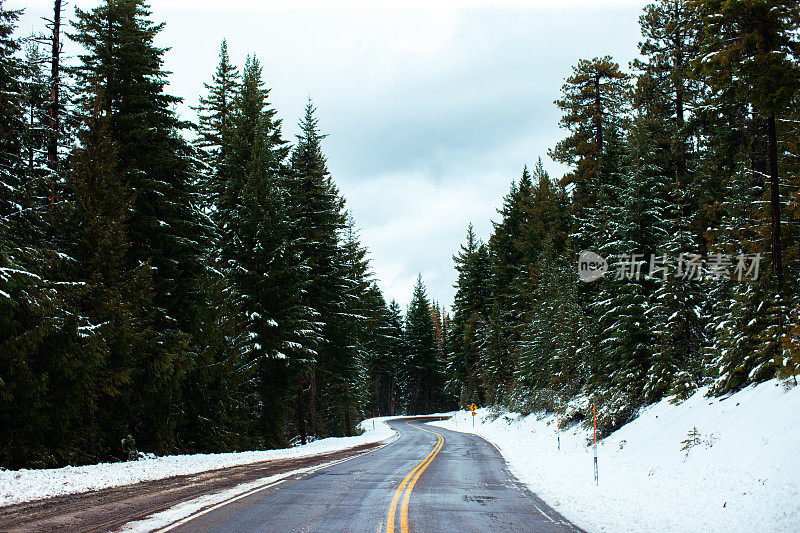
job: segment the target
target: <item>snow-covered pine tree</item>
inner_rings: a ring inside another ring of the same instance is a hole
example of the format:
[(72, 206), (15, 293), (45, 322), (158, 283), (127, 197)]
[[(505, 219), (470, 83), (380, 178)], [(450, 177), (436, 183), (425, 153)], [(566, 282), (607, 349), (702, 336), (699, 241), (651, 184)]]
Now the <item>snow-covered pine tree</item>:
[(447, 389), (458, 397), (460, 405), (467, 406), (473, 403), (484, 404), (484, 395), (478, 379), (478, 327), (487, 319), (491, 296), (490, 277), (491, 273), (487, 246), (478, 239), (470, 223), (467, 232), (466, 242), (460, 246), (460, 252), (452, 257), (458, 274), (453, 309), (453, 315), (449, 334), (447, 366), (447, 374), (450, 378)]
[(697, 210), (696, 191), (692, 177), (697, 175), (696, 155), (692, 151), (695, 141), (692, 135), (693, 110), (696, 106), (698, 89), (690, 75), (691, 63), (697, 59), (698, 47), (697, 35), (699, 25), (694, 11), (687, 1), (662, 0), (647, 6), (640, 20), (644, 39), (639, 46), (644, 60), (637, 60), (632, 64), (638, 72), (634, 103), (637, 114), (631, 133), (633, 172), (645, 186), (653, 188), (662, 220), (650, 241), (655, 255), (653, 266), (660, 268), (650, 276), (650, 281), (655, 285), (647, 315), (656, 337), (645, 392), (647, 402), (657, 401), (666, 394), (673, 392), (684, 398), (698, 387), (702, 380), (705, 319), (703, 305), (706, 297), (699, 280), (679, 278), (673, 264), (683, 254), (696, 253), (703, 248), (703, 236), (695, 233), (692, 226), (692, 214)]
[(407, 347), (405, 343), (403, 328), (403, 319), (401, 307), (396, 301), (392, 300), (389, 305), (388, 310), (388, 319), (387, 326), (388, 330), (389, 352), (393, 360), (393, 379), (390, 383), (387, 408), (388, 408), (388, 414), (398, 414), (402, 404), (402, 365), (407, 356)]
[(72, 154), (73, 165), (67, 180), (67, 191), (71, 200), (67, 216), (71, 247), (66, 270), (68, 279), (78, 286), (70, 291), (69, 305), (77, 320), (76, 324), (80, 345), (73, 356), (61, 362), (73, 377), (70, 402), (80, 413), (77, 425), (81, 430), (82, 454), (76, 456), (95, 460), (121, 454), (120, 444), (123, 438), (134, 432), (132, 407), (135, 395), (132, 383), (138, 368), (137, 359), (150, 354), (156, 334), (153, 328), (153, 292), (149, 264), (132, 265), (126, 260), (129, 246), (128, 231), (133, 194), (117, 167), (117, 150), (110, 137), (108, 127), (109, 118), (100, 107), (101, 98), (96, 94), (85, 113), (86, 123), (80, 135), (81, 147)]
[[(788, 357), (786, 350), (788, 335), (786, 327), (790, 320), (788, 303), (793, 298), (798, 288), (784, 284), (786, 238), (781, 234), (786, 221), (783, 214), (785, 189), (793, 184), (786, 178), (781, 165), (786, 159), (784, 118), (791, 115), (800, 83), (800, 43), (797, 36), (800, 7), (794, 2), (727, 3), (709, 0), (693, 2), (705, 29), (699, 65), (709, 85), (708, 107), (712, 110), (738, 112), (739, 120), (732, 122), (740, 134), (732, 139), (727, 135), (727, 146), (716, 140), (717, 151), (730, 152), (736, 162), (735, 175), (746, 190), (752, 191), (747, 199), (736, 193), (732, 198), (740, 200), (738, 212), (748, 215), (731, 236), (746, 234), (738, 240), (746, 247), (753, 242), (751, 253), (766, 252), (760, 280), (735, 287), (734, 307), (742, 305), (751, 310), (734, 313), (743, 317), (754, 315), (745, 330), (758, 323), (757, 331), (733, 333), (731, 337), (755, 343), (757, 358), (745, 353), (742, 360), (735, 356), (737, 349), (722, 349), (731, 358), (725, 364), (716, 392), (726, 392), (773, 376)], [(723, 123), (714, 131), (724, 133), (726, 127)], [(737, 212), (728, 216), (735, 221)], [(742, 204), (749, 201), (751, 207)]]
[(630, 172), (630, 165), (616, 130), (612, 128), (609, 132), (603, 167), (600, 172), (594, 226), (602, 231), (595, 238), (599, 254), (610, 259), (612, 272), (599, 282), (597, 298), (589, 304), (596, 319), (597, 345), (597, 363), (590, 390), (598, 397), (598, 423), (606, 430), (624, 424), (644, 402), (643, 391), (651, 356), (652, 336), (645, 315), (648, 306), (649, 282), (639, 273), (644, 270), (645, 260), (653, 248), (650, 239), (658, 235), (659, 210), (652, 183), (644, 180), (644, 175)]
[(406, 401), (408, 413), (421, 414), (432, 412), (431, 391), (432, 376), (436, 369), (436, 347), (434, 335), (434, 327), (430, 311), (430, 303), (421, 275), (419, 275), (414, 288), (414, 292), (405, 317), (404, 339), (407, 351), (404, 363), (407, 386), (406, 389), (407, 395)]
[[(513, 373), (513, 363), (528, 313), (529, 298), (515, 284), (516, 279), (529, 274), (530, 262), (521, 243), (525, 229), (529, 224), (532, 183), (530, 172), (525, 166), (518, 184), (514, 180), (500, 210), (501, 220), (493, 223), (493, 231), (488, 243), (492, 272), (492, 295), (497, 313), (486, 313), (485, 318), (493, 322), (484, 324), (495, 336), (494, 341), (483, 345), (486, 351), (482, 362), (484, 386), (487, 391), (491, 391), (493, 402), (501, 402), (510, 390)], [(524, 285), (524, 281), (520, 281), (520, 286)]]
[(593, 205), (597, 188), (595, 182), (603, 164), (608, 133), (612, 128), (619, 132), (624, 131), (622, 122), (628, 105), (629, 77), (609, 55), (591, 60), (581, 59), (573, 68), (571, 76), (566, 79), (562, 87), (563, 97), (554, 103), (564, 112), (559, 123), (561, 127), (569, 132), (569, 136), (558, 143), (550, 152), (551, 158), (573, 168), (563, 177), (562, 184), (569, 187), (572, 195), (572, 210), (578, 212), (584, 207)]
[[(551, 151), (551, 157), (572, 167), (572, 171), (564, 177), (562, 184), (570, 187), (571, 237), (577, 250), (590, 249), (609, 259), (614, 255), (640, 253), (632, 244), (633, 219), (626, 212), (624, 201), (623, 133), (626, 129), (630, 87), (629, 78), (610, 57), (580, 61), (562, 87), (563, 98), (555, 103), (564, 112), (559, 124), (571, 134)], [(606, 394), (615, 385), (630, 392), (627, 396), (620, 396), (621, 406), (607, 406), (611, 413), (623, 412), (640, 384), (644, 341), (641, 335), (642, 289), (638, 282), (624, 279), (617, 283), (613, 280), (605, 279), (598, 282), (580, 285), (578, 295), (583, 314), (577, 334), (580, 343), (577, 354), (587, 372), (587, 387), (591, 394)], [(633, 383), (624, 383), (625, 377), (631, 378)]]
[(164, 25), (153, 23), (145, 0), (119, 0), (104, 3), (90, 11), (76, 9), (75, 34), (71, 36), (84, 50), (77, 71), (78, 80), (85, 86), (100, 85), (101, 107), (108, 118), (108, 135), (117, 148), (117, 168), (122, 173), (123, 183), (133, 191), (134, 199), (128, 230), (130, 241), (127, 258), (130, 269), (147, 263), (152, 270), (154, 294), (152, 311), (157, 334), (151, 346), (137, 359), (134, 438), (143, 449), (164, 451), (175, 446), (176, 413), (183, 373), (192, 363), (191, 334), (195, 325), (195, 312), (200, 304), (199, 278), (202, 274), (201, 254), (205, 235), (197, 207), (196, 186), (198, 179), (194, 152), (179, 131), (189, 126), (177, 117), (174, 107), (181, 100), (165, 92), (168, 74), (163, 68), (165, 50), (156, 46), (154, 40)]
[(200, 284), (206, 303), (197, 315), (197, 332), (194, 339), (197, 351), (194, 363), (187, 372), (182, 389), (183, 410), (178, 429), (183, 450), (193, 452), (225, 452), (253, 448), (257, 442), (253, 413), (258, 412), (257, 365), (250, 359), (249, 340), (245, 332), (248, 318), (243, 312), (233, 286), (216, 256), (207, 258), (208, 265)]
[(354, 428), (353, 414), (367, 401), (362, 394), (364, 379), (362, 364), (364, 356), (364, 338), (368, 335), (366, 317), (366, 292), (369, 287), (371, 276), (365, 250), (361, 244), (352, 218), (346, 213), (345, 225), (334, 266), (335, 276), (340, 304), (330, 318), (329, 332), (326, 338), (327, 352), (320, 362), (320, 373), (324, 372), (327, 376), (326, 381), (316, 380), (320, 389), (320, 401), (327, 405), (329, 434), (350, 436)]
[(23, 214), (25, 170), (23, 152), (23, 140), (25, 133), (24, 93), (22, 83), (24, 67), (18, 56), (20, 45), (14, 34), (20, 12), (7, 9), (0, 1), (0, 351), (3, 355), (0, 360), (0, 460), (4, 465), (17, 466), (27, 464), (32, 457), (46, 453), (40, 439), (35, 435), (37, 420), (31, 418), (30, 410), (19, 410), (19, 405), (40, 406), (46, 391), (46, 379), (37, 373), (36, 350), (43, 338), (39, 293), (40, 277), (28, 270), (29, 258), (28, 243), (20, 240), (17, 231)]
[(32, 232), (24, 237), (30, 242), (43, 237), (43, 225), (41, 221), (44, 208), (48, 207), (50, 192), (50, 172), (47, 159), (47, 146), (49, 139), (49, 119), (48, 115), (49, 99), (49, 85), (44, 68), (46, 59), (35, 40), (30, 38), (25, 48), (25, 74), (24, 83), (26, 127), (23, 143), (25, 163), (23, 205), (25, 230)]
[(315, 352), (304, 364), (299, 377), (302, 387), (307, 382), (314, 382), (318, 385), (310, 391), (308, 400), (310, 413), (315, 413), (318, 405), (317, 392), (325, 388), (325, 380), (317, 380), (317, 364), (326, 365), (325, 359), (333, 356), (329, 351), (333, 337), (341, 335), (334, 330), (338, 323), (335, 317), (349, 304), (346, 300), (347, 280), (342, 278), (342, 268), (338, 268), (341, 250), (340, 244), (347, 226), (343, 200), (328, 170), (322, 146), (325, 135), (320, 132), (313, 103), (309, 100), (299, 124), (300, 132), (290, 158), (290, 171), (286, 179), (288, 211), (294, 223), (294, 238), (298, 245), (301, 259), (306, 266), (308, 285), (303, 295), (304, 301), (314, 315), (314, 328), (308, 331), (309, 339), (315, 346)]
[(395, 398), (400, 358), (402, 351), (398, 349), (397, 340), (402, 337), (401, 322), (395, 321), (400, 318), (395, 316), (396, 304), (388, 307), (378, 285), (373, 282), (368, 289), (365, 300), (367, 313), (367, 319), (362, 330), (364, 337), (363, 341), (364, 351), (364, 373), (368, 381), (366, 389), (370, 394), (366, 415), (394, 415)]
[(239, 88), (240, 76), (237, 68), (230, 62), (227, 41), (223, 40), (220, 47), (219, 61), (210, 83), (203, 84), (208, 95), (200, 97), (199, 104), (195, 109), (198, 116), (198, 137), (195, 143), (205, 156), (208, 166), (205, 171), (204, 188), (205, 205), (210, 209), (218, 205), (219, 197), (223, 193), (224, 179), (221, 175), (225, 173), (226, 151), (231, 141), (230, 137), (235, 100)]
[(204, 240), (203, 271), (198, 283), (204, 304), (198, 311), (193, 342), (196, 355), (183, 383), (180, 425), (181, 444), (185, 449), (195, 451), (226, 451), (251, 447), (256, 439), (252, 414), (258, 411), (257, 390), (253, 384), (257, 379), (257, 366), (248, 359), (248, 340), (245, 334), (247, 317), (243, 313), (221, 256), (221, 228), (218, 224), (220, 199), (226, 185), (227, 153), (231, 146), (235, 100), (239, 92), (240, 73), (230, 62), (226, 44), (224, 40), (221, 46), (218, 65), (210, 83), (204, 84), (208, 94), (200, 98), (198, 107), (194, 108), (198, 115), (198, 137), (195, 142), (203, 160), (200, 184), (203, 198), (198, 202), (203, 212), (203, 223), (207, 228), (208, 239)]
[[(67, 255), (60, 249), (55, 249), (49, 239), (58, 220), (48, 208), (43, 180), (51, 175), (43, 158), (47, 137), (46, 125), (42, 118), (42, 108), (47, 106), (44, 92), (45, 78), (41, 70), (43, 55), (30, 45), (24, 60), (18, 55), (22, 44), (13, 36), (19, 11), (10, 11), (0, 3), (0, 121), (0, 252), (0, 352), (7, 356), (2, 358), (0, 374), (0, 425), (4, 430), (0, 440), (4, 455), (0, 459), (3, 464), (21, 466), (52, 466), (64, 464), (76, 449), (72, 440), (77, 406), (70, 403), (72, 384), (68, 357), (75, 349), (74, 323), (64, 301), (63, 286), (52, 283), (60, 274), (54, 276), (52, 267)], [(9, 447), (7, 438), (11, 438), (16, 444)], [(19, 410), (18, 405), (28, 405), (29, 409)]]
[[(567, 367), (567, 361), (574, 362), (562, 349), (576, 348), (565, 339), (574, 333), (575, 322), (569, 319), (571, 307), (569, 303), (575, 279), (569, 280), (563, 278), (563, 259), (568, 241), (567, 234), (566, 191), (552, 183), (539, 158), (534, 170), (531, 198), (526, 205), (526, 222), (516, 244), (526, 258), (514, 281), (514, 289), (519, 294), (518, 319), (524, 321), (525, 328), (515, 356), (514, 371), (518, 384), (514, 386), (515, 404), (526, 410), (539, 406), (552, 407), (564, 384), (563, 376), (572, 372)], [(564, 323), (557, 322), (557, 318), (565, 319)]]
[(25, 117), (24, 106), (25, 98), (22, 82), (24, 67), (17, 54), (21, 47), (14, 34), (20, 11), (10, 10), (0, 3), (0, 78), (0, 95), (2, 99), (0, 129), (0, 175), (4, 186), (0, 188), (0, 212), (5, 227), (11, 222), (11, 217), (20, 211), (20, 202), (23, 158), (22, 153), (22, 146), (25, 129)]
[(245, 64), (241, 88), (236, 100), (232, 124), (230, 149), (226, 153), (226, 182), (214, 215), (220, 235), (223, 272), (232, 281), (237, 306), (246, 316), (245, 330), (249, 338), (246, 346), (247, 360), (258, 369), (258, 391), (261, 408), (256, 432), (261, 445), (276, 446), (285, 443), (284, 426), (287, 413), (284, 398), (287, 394), (294, 365), (314, 354), (304, 332), (312, 328), (312, 314), (300, 297), (307, 283), (298, 245), (293, 239), (294, 231), (286, 206), (286, 191), (284, 179), (289, 148), (281, 136), (281, 125), (267, 99), (269, 91), (263, 85), (260, 62), (254, 57), (249, 57)]

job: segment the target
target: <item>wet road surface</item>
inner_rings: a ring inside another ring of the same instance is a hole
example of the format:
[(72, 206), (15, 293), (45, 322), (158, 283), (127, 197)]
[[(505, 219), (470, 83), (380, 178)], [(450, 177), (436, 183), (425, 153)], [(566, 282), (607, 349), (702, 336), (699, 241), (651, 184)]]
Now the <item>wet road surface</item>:
[(529, 491), (510, 474), (500, 453), (490, 444), (478, 437), (426, 425), (422, 420), (401, 419), (388, 422), (400, 435), (396, 441), (384, 447), (309, 474), (291, 479), (215, 509), (169, 530), (173, 531), (250, 532), (380, 532), (394, 533), (421, 532), (571, 532), (580, 531)]

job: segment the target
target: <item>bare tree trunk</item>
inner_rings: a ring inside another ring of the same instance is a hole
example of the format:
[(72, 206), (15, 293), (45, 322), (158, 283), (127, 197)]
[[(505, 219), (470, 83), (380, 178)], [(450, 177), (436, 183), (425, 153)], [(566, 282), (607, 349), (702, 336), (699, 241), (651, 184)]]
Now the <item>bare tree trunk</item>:
[[(680, 30), (679, 23), (676, 27), (676, 31), (673, 37), (673, 42), (675, 49), (673, 68), (676, 92), (676, 116), (678, 129), (682, 129), (684, 125), (684, 93), (685, 89), (684, 82), (684, 38)], [(674, 16), (675, 20), (680, 20), (681, 16), (680, 11), (680, 2), (676, 1), (673, 5), (674, 9)]]
[(768, 118), (758, 113), (753, 113), (752, 118), (749, 123), (748, 131), (750, 135), (750, 160), (752, 171), (752, 177), (751, 182), (753, 189), (751, 196), (755, 198), (761, 198), (763, 194), (765, 186), (765, 176), (768, 176), (769, 153)]
[(431, 400), (430, 396), (431, 388), (431, 381), (432, 381), (430, 368), (426, 368), (425, 387), (425, 414), (432, 412), (431, 405)]
[[(27, 171), (28, 178), (25, 183), (25, 193), (23, 197), (23, 207), (28, 207), (28, 201), (35, 194), (34, 189), (34, 185), (36, 177), (36, 173), (34, 167), (34, 158), (35, 152), (33, 143), (31, 143), (28, 152), (28, 173)], [(29, 126), (33, 132), (35, 124), (35, 107), (32, 102), (29, 107)]]
[(49, 114), (50, 135), (48, 145), (48, 164), (52, 174), (51, 179), (50, 206), (55, 204), (58, 163), (58, 141), (60, 118), (60, 79), (59, 75), (60, 67), (60, 28), (62, 4), (62, 0), (54, 0), (54, 11), (52, 41), (51, 68), (51, 88)]
[(344, 414), (345, 436), (352, 436), (351, 426), (351, 422), (349, 404), (349, 399), (346, 395), (344, 403)]
[(313, 436), (317, 436), (318, 432), (317, 425), (316, 396), (316, 363), (312, 363), (309, 373), (309, 414), (310, 434)]
[(302, 373), (299, 373), (297, 379), (297, 406), (298, 428), (301, 440), (301, 444), (306, 444), (307, 440), (305, 420), (305, 401), (303, 391), (304, 385), (304, 381), (302, 377)]
[(95, 459), (97, 451), (97, 442), (96, 419), (96, 410), (94, 398), (89, 400), (89, 410), (88, 408), (89, 421), (88, 455), (91, 459)]
[(420, 376), (419, 371), (415, 371), (414, 390), (414, 399), (413, 397), (414, 413), (411, 414), (419, 414), (419, 405), (420, 387), (420, 383), (421, 379)]
[(781, 241), (780, 236), (781, 227), (779, 177), (778, 170), (777, 138), (776, 127), (776, 119), (775, 112), (771, 111), (769, 115), (768, 122), (769, 159), (770, 167), (771, 189), (771, 198), (770, 202), (771, 208), (772, 234), (772, 266), (776, 279), (776, 286), (779, 296), (782, 292), (783, 278)]
[[(595, 90), (595, 116), (594, 116), (597, 151), (598, 158), (602, 157), (603, 147), (603, 119), (602, 115), (603, 113), (600, 89), (600, 80), (601, 74), (596, 71), (594, 80)], [(599, 169), (599, 159), (598, 161), (598, 171)]]
[(395, 387), (394, 379), (390, 378), (389, 386), (388, 399), (387, 405), (388, 411), (386, 415), (390, 416), (394, 416), (394, 400), (393, 402), (395, 391), (394, 392)]

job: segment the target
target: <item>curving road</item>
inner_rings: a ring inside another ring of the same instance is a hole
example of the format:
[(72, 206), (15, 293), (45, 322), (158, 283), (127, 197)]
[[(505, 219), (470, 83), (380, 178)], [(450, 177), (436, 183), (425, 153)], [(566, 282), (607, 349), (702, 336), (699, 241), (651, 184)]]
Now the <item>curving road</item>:
[(426, 532), (553, 532), (580, 531), (523, 486), (510, 474), (501, 455), (493, 446), (477, 436), (459, 433), (425, 425), (422, 420), (410, 418), (388, 422), (400, 434), (398, 439), (387, 446), (306, 475), (298, 476), (215, 509), (169, 530), (173, 531), (254, 532), (385, 532), (389, 533)]

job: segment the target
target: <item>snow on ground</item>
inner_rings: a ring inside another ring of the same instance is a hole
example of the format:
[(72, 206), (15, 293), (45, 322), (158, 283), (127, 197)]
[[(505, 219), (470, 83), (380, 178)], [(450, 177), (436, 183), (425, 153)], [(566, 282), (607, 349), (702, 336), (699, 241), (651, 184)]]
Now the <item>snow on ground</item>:
[[(776, 380), (745, 389), (726, 398), (707, 398), (703, 389), (678, 406), (665, 400), (642, 411), (638, 418), (598, 443), (599, 487), (594, 483), (592, 446), (587, 446), (592, 432), (577, 425), (561, 431), (561, 451), (557, 450), (556, 416), (501, 414), (480, 409), (473, 430), (470, 412), (460, 412), (452, 419), (431, 424), (454, 430), (479, 434), (498, 447), (515, 475), (544, 500), (570, 520), (589, 531), (636, 531), (659, 532), (692, 531), (717, 532), (800, 531), (800, 387), (789, 388)], [(695, 444), (682, 451), (688, 438)]]
[(395, 432), (384, 422), (385, 418), (377, 418), (375, 424), (362, 422), (365, 433), (359, 436), (321, 439), (307, 444), (285, 449), (212, 454), (177, 455), (147, 458), (136, 461), (101, 464), (53, 469), (29, 470), (10, 470), (0, 469), (0, 506), (54, 496), (75, 493), (205, 471), (268, 460), (304, 457), (341, 450), (357, 446), (386, 440), (394, 436)]
[(313, 467), (309, 467), (270, 476), (251, 482), (238, 485), (229, 489), (207, 494), (179, 504), (140, 520), (134, 521), (124, 525), (120, 530), (127, 533), (145, 533), (179, 526), (208, 512), (237, 500), (278, 484), (287, 478), (299, 474), (312, 472), (342, 461), (338, 460)]

